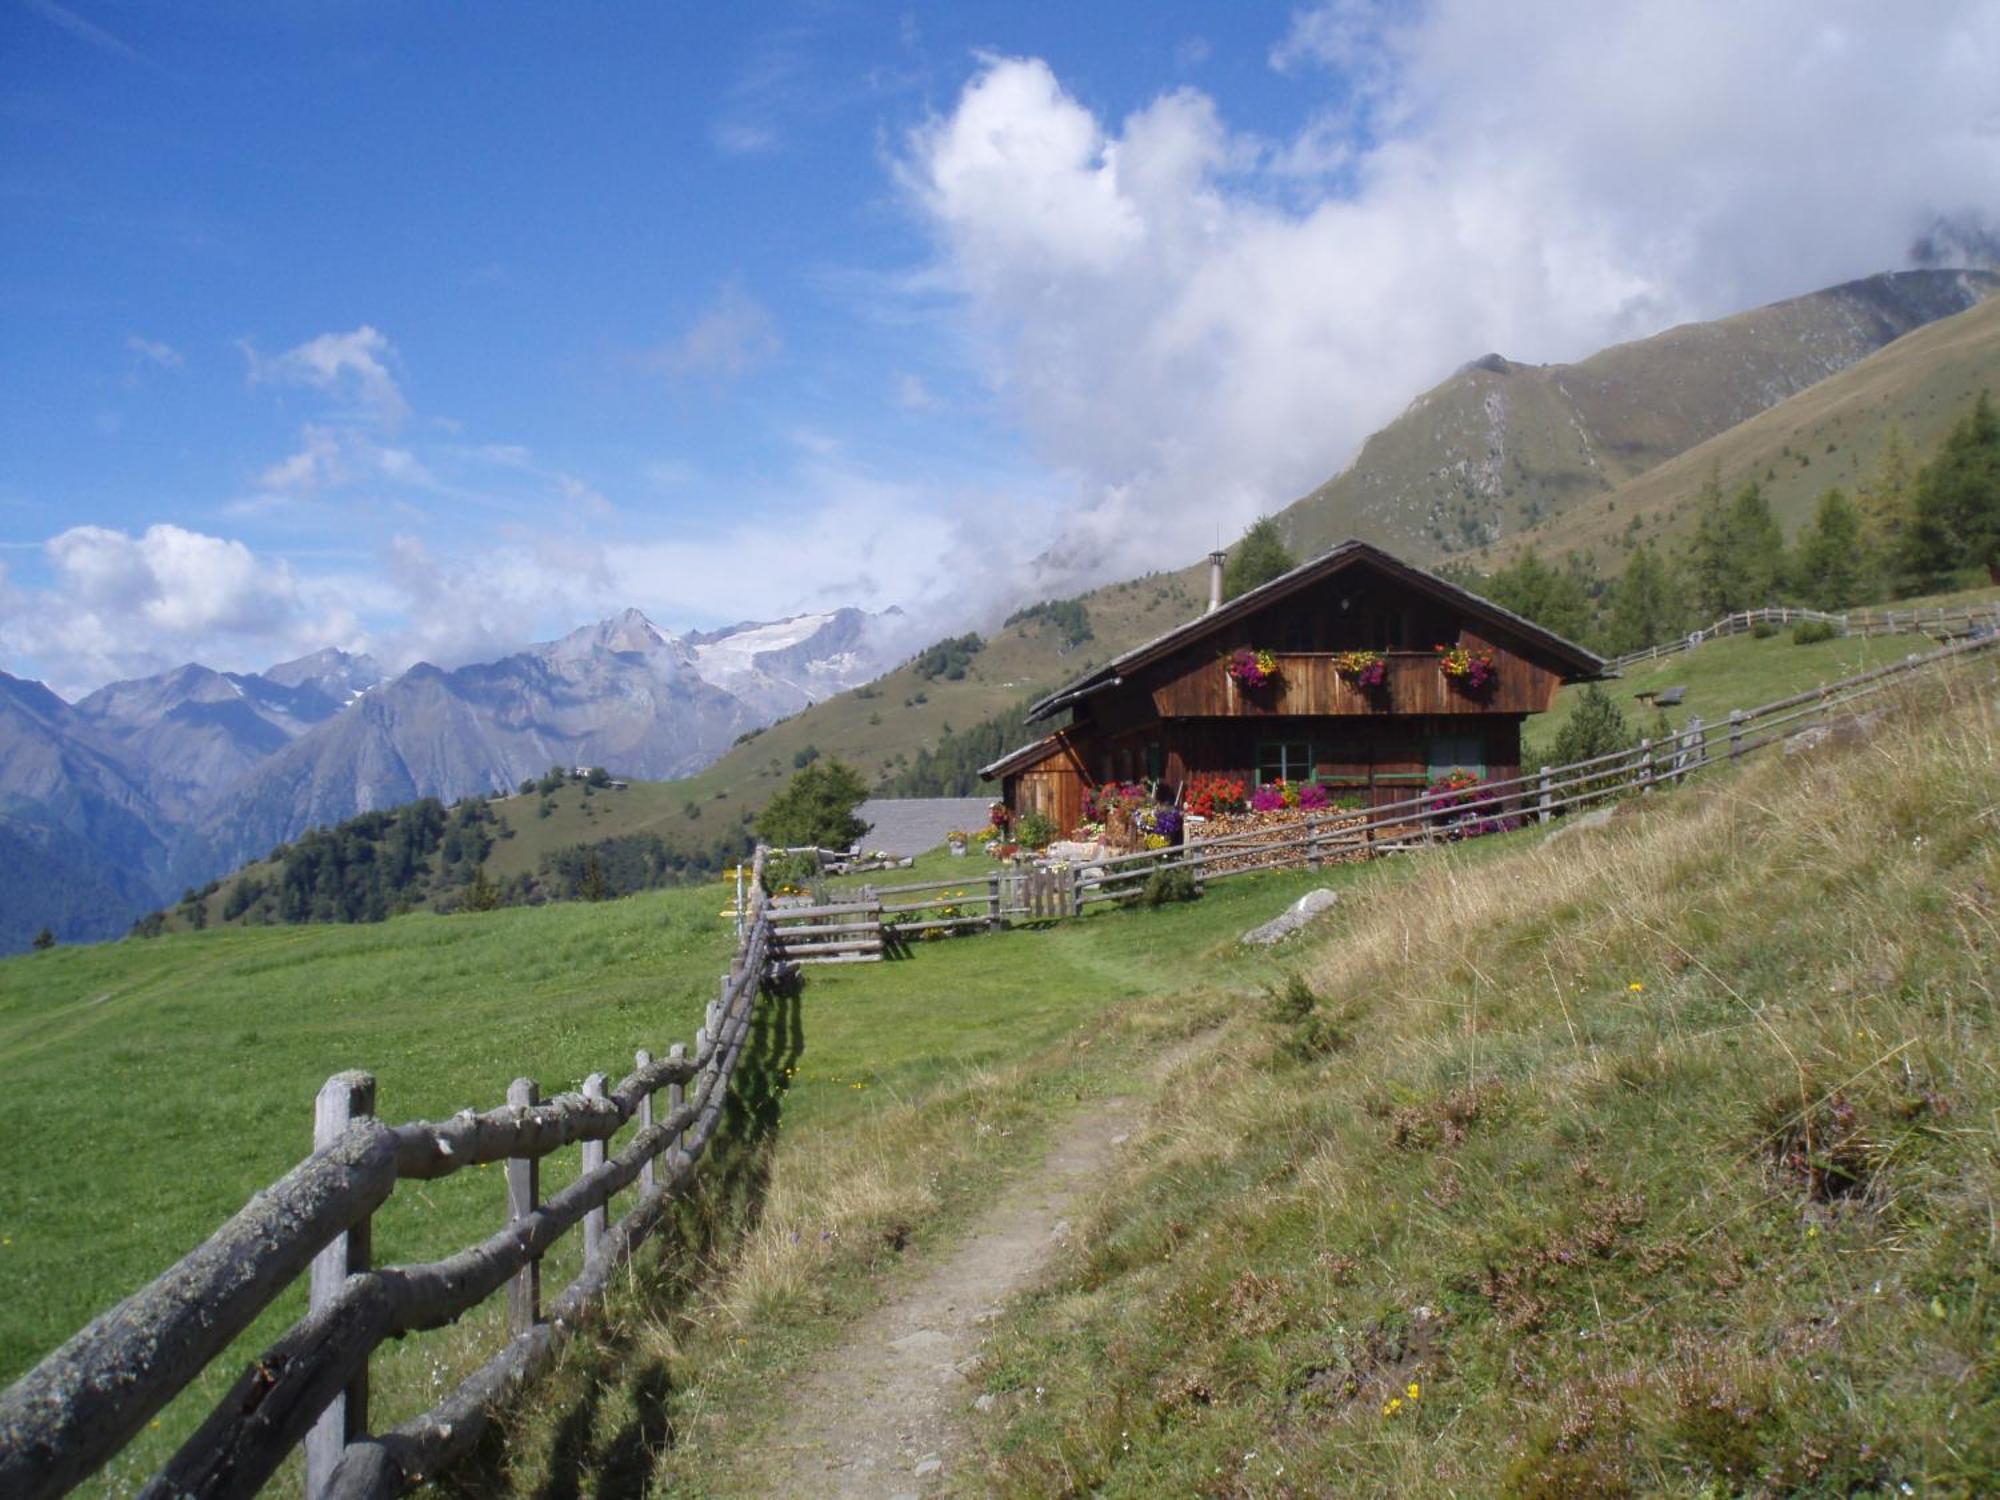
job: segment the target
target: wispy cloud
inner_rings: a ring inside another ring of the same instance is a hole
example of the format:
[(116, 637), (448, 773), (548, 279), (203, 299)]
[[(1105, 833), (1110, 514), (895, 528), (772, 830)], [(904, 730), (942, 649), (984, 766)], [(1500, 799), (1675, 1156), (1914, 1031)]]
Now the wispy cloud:
[(27, 8), (88, 45), (105, 52), (142, 65), (153, 66), (152, 60), (111, 32), (53, 0), (23, 0)]
[(126, 338), (126, 347), (140, 362), (166, 369), (179, 369), (185, 366), (185, 358), (180, 352), (167, 343), (147, 339), (134, 333)]
[(768, 310), (735, 281), (724, 283), (713, 302), (693, 319), (682, 332), (636, 357), (639, 368), (678, 379), (703, 379), (716, 382), (729, 382), (777, 356), (781, 346), (775, 322)]
[(349, 332), (323, 334), (273, 357), (262, 356), (247, 339), (239, 344), (248, 362), (250, 382), (305, 387), (353, 404), (360, 412), (393, 427), (408, 413), (408, 406), (390, 367), (396, 357), (387, 336), (365, 324)]

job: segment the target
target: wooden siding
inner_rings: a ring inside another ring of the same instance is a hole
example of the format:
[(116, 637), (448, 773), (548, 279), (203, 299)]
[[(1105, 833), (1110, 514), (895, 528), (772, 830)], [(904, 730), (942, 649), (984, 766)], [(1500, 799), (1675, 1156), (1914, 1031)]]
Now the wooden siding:
[[(1247, 719), (1212, 718), (1170, 722), (1130, 739), (1135, 748), (1143, 738), (1164, 740), (1167, 750), (1163, 780), (1177, 789), (1196, 773), (1222, 773), (1256, 782), (1260, 748), (1276, 741), (1311, 745), (1313, 776), (1337, 794), (1356, 793), (1374, 804), (1412, 795), (1431, 780), (1433, 748), (1450, 741), (1470, 741), (1477, 746), (1485, 780), (1519, 774), (1521, 716), (1436, 715), (1364, 719), (1336, 716)], [(1113, 745), (1106, 751), (1115, 762), (1121, 745)]]
[(1002, 784), (1004, 801), (1017, 816), (1035, 812), (1048, 819), (1061, 832), (1066, 834), (1082, 820), (1084, 792), (1093, 779), (1091, 769), (1085, 765), (1082, 745), (1067, 732), (1053, 739), (1044, 757), (1005, 775)]
[[(1150, 695), (1154, 712), (1163, 718), (1329, 716), (1403, 717), (1413, 715), (1516, 715), (1548, 710), (1561, 681), (1555, 673), (1492, 645), (1499, 678), (1489, 690), (1476, 696), (1462, 691), (1440, 671), (1435, 651), (1387, 653), (1388, 680), (1383, 689), (1369, 692), (1355, 686), (1336, 671), (1332, 653), (1277, 653), (1278, 680), (1263, 689), (1247, 692), (1226, 674), (1222, 659), (1213, 654), (1189, 655), (1162, 665)], [(1486, 646), (1468, 635), (1464, 644)], [(1105, 695), (1123, 697), (1128, 690)]]

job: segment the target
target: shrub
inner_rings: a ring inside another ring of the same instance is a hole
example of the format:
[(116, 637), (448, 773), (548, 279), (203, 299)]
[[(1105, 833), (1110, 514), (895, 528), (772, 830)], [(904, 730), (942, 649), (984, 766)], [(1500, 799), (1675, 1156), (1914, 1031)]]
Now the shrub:
[(836, 759), (823, 759), (797, 772), (757, 819), (757, 832), (766, 842), (781, 846), (814, 846), (837, 849), (849, 848), (866, 832), (867, 826), (853, 811), (869, 794), (857, 771)]
[(1777, 635), (1780, 627), (1766, 620), (1760, 620), (1752, 626), (1752, 634), (1754, 639), (1769, 639)]
[(1818, 620), (1802, 620), (1793, 628), (1792, 638), (1794, 645), (1808, 645), (1820, 643), (1834, 639), (1839, 632), (1831, 622)]
[(1319, 997), (1302, 975), (1292, 972), (1279, 984), (1267, 986), (1269, 1018), (1284, 1032), (1280, 1045), (1287, 1055), (1300, 1062), (1311, 1062), (1342, 1048), (1350, 1038), (1340, 1022), (1321, 1008)]
[(1015, 838), (1017, 843), (1023, 847), (1036, 850), (1044, 849), (1056, 838), (1058, 831), (1050, 820), (1039, 813), (1031, 811), (1021, 816), (1015, 825)]
[(1149, 908), (1157, 908), (1167, 904), (1195, 900), (1198, 893), (1191, 873), (1183, 867), (1156, 871), (1149, 875), (1140, 892), (1140, 903)]

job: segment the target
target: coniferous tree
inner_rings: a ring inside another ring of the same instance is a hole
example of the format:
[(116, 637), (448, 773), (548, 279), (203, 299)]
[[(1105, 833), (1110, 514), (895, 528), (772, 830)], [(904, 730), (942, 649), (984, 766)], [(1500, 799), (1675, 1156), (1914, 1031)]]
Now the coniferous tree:
[(1224, 597), (1232, 599), (1291, 570), (1298, 565), (1296, 557), (1286, 545), (1275, 520), (1266, 516), (1253, 523), (1229, 555), (1224, 568)]
[(1863, 550), (1861, 521), (1858, 511), (1837, 486), (1822, 493), (1812, 524), (1800, 538), (1794, 577), (1800, 597), (1808, 604), (1823, 610), (1846, 610), (1864, 599), (1870, 570)]
[(1901, 549), (1907, 573), (1921, 586), (1935, 586), (1948, 580), (1957, 570), (1971, 566), (2000, 567), (2000, 415), (1996, 415), (1988, 392), (1982, 390), (1971, 412), (1960, 419), (1933, 460), (1924, 467), (1915, 484), (1912, 518)]
[(44, 925), (36, 934), (32, 940), (32, 945), (36, 951), (45, 951), (55, 946), (57, 940), (50, 926)]
[(1586, 568), (1573, 554), (1563, 569), (1550, 568), (1531, 546), (1515, 563), (1484, 580), (1482, 585), (1471, 585), (1494, 602), (1568, 639), (1580, 641), (1593, 633), (1593, 606)]
[(1614, 592), (1609, 643), (1611, 650), (1623, 652), (1665, 642), (1679, 631), (1680, 618), (1664, 563), (1650, 543), (1642, 543), (1635, 549)]
[(1704, 624), (1731, 610), (1732, 576), (1730, 525), (1717, 470), (1712, 467), (1697, 498), (1697, 523), (1686, 559), (1686, 571), (1691, 598)]
[(1728, 515), (1732, 560), (1730, 609), (1753, 609), (1777, 602), (1786, 570), (1784, 536), (1759, 485), (1753, 479), (1740, 489), (1732, 500)]
[(1892, 424), (1886, 435), (1883, 450), (1873, 475), (1857, 488), (1856, 504), (1861, 520), (1862, 542), (1866, 556), (1879, 574), (1875, 585), (1894, 588), (1912, 515), (1913, 499), (1913, 474), (1907, 448), (1899, 426)]

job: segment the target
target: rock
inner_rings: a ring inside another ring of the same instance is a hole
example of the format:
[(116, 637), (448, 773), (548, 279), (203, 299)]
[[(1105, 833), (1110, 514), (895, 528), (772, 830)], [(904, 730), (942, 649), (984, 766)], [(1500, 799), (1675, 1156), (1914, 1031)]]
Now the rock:
[(1543, 838), (1544, 847), (1582, 831), (1604, 826), (1612, 820), (1617, 810), (1615, 804), (1607, 804), (1582, 814), (1569, 817)]
[(1271, 946), (1288, 937), (1337, 904), (1339, 897), (1337, 892), (1327, 888), (1320, 888), (1307, 893), (1282, 915), (1244, 934), (1242, 941), (1245, 945)]
[(930, 1454), (920, 1459), (914, 1468), (913, 1472), (916, 1478), (928, 1478), (939, 1474), (942, 1469), (942, 1460), (937, 1454)]
[(982, 1413), (991, 1412), (997, 1403), (997, 1397), (992, 1393), (983, 1393), (974, 1400), (974, 1409)]

